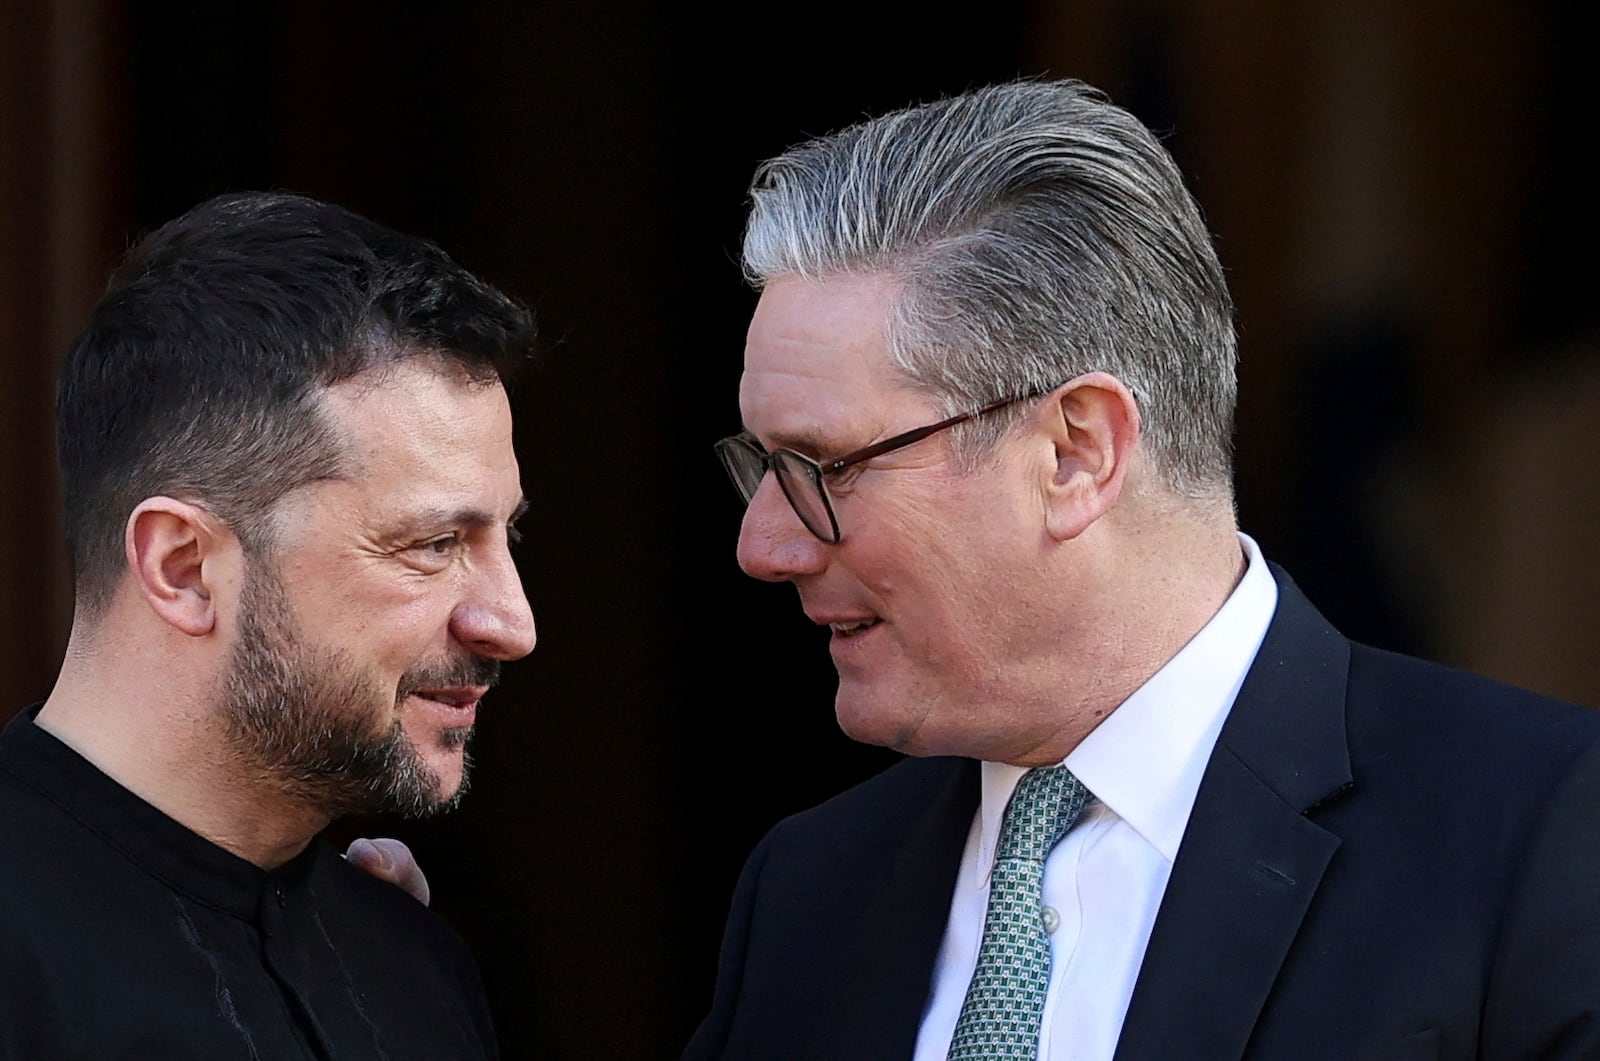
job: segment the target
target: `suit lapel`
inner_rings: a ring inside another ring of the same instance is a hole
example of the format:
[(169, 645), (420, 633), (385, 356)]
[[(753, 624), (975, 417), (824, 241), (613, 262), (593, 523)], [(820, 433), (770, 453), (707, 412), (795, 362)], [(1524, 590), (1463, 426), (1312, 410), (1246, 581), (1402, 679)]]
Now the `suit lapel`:
[(1343, 714), (1350, 645), (1310, 604), (1281, 570), (1274, 567), (1280, 595), (1273, 621), (1229, 715), (1207, 768), (1155, 923), (1115, 1054), (1116, 1061), (1157, 1061), (1180, 1056), (1189, 1061), (1238, 1061), (1339, 840), (1304, 816), (1307, 810), (1352, 785)]
[(976, 762), (952, 759), (921, 813), (911, 824), (908, 838), (885, 853), (881, 873), (863, 883), (865, 915), (859, 923), (859, 963), (842, 973), (837, 1007), (825, 1019), (834, 1025), (831, 1041), (851, 1044), (850, 1056), (886, 1058), (911, 1057), (930, 988), (932, 971), (946, 926), (957, 870), (979, 799), (979, 774)]

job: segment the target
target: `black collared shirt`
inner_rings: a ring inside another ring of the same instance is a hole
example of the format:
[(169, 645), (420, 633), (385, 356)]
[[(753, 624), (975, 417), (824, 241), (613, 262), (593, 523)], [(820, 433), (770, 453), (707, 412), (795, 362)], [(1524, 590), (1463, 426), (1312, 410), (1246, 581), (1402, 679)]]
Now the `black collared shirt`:
[(109, 1061), (343, 1059), (446, 1061), (497, 1057), (490, 1019), (475, 966), (458, 938), (439, 919), (402, 892), (353, 868), (320, 839), (288, 864), (267, 872), (196, 835), (125, 789), (32, 721), (38, 709), (30, 707), (0, 733), (0, 1059)]

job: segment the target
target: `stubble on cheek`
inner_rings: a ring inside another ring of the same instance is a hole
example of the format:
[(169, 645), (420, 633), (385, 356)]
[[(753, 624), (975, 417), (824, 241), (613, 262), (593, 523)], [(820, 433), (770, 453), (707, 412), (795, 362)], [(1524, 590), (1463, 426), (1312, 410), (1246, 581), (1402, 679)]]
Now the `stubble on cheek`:
[[(450, 792), (401, 724), (395, 692), (384, 690), (343, 651), (311, 649), (298, 635), (281, 589), (260, 575), (245, 589), (233, 657), (218, 694), (226, 723), (229, 747), (241, 773), (331, 817), (379, 811), (421, 818), (453, 808), (468, 789), (470, 727), (451, 727), (438, 737), (440, 747), (461, 752), (460, 779)], [(415, 668), (401, 680), (414, 688), (445, 687), (485, 675), (483, 667), (453, 663)]]

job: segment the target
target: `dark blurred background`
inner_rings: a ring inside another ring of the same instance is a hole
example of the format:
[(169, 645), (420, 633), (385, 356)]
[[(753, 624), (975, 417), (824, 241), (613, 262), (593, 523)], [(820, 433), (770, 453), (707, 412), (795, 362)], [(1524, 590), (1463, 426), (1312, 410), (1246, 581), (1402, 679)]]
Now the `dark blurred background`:
[(411, 841), (430, 873), (437, 910), (468, 939), (483, 967), (507, 1057), (673, 1058), (708, 1001), (722, 920), (740, 862), (768, 825), (887, 764), (888, 753), (851, 744), (834, 728), (825, 637), (801, 617), (790, 590), (745, 580), (732, 559), (739, 508), (709, 449), (736, 427), (742, 333), (754, 302), (735, 265), (747, 182), (756, 162), (801, 139), (890, 108), (1015, 75), (1078, 76), (1097, 84), (1163, 134), (1205, 208), (1238, 301), (1242, 349), (1237, 475), (1242, 523), (1350, 636), (1453, 663), (1592, 705), (1600, 703), (1597, 447), (1600, 431), (1593, 150), (1597, 102), (1579, 4), (1430, 0), (1335, 4), (993, 1), (963, 15), (870, 0), (729, 11), (639, 2), (110, 4), (76, 0), (0, 0), (0, 402), (1, 517), (13, 535), (0, 557), (5, 716), (49, 692), (71, 615), (52, 451), (54, 367), (121, 250), (136, 236), (218, 191), (276, 186), (328, 199), (438, 241), (467, 265), (536, 307), (545, 353), (514, 397), (529, 514), (519, 560), (539, 624), (539, 647), (493, 697), (480, 725), (476, 787), (462, 811), (435, 824), (344, 823), (335, 835), (381, 831)]

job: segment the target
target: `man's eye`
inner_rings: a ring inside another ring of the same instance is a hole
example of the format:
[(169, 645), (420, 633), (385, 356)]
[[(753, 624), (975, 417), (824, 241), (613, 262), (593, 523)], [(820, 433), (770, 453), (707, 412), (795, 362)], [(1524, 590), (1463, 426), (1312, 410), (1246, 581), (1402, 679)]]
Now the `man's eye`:
[(461, 544), (460, 538), (452, 533), (422, 543), (412, 548), (434, 557), (447, 557), (452, 556), (459, 551)]

